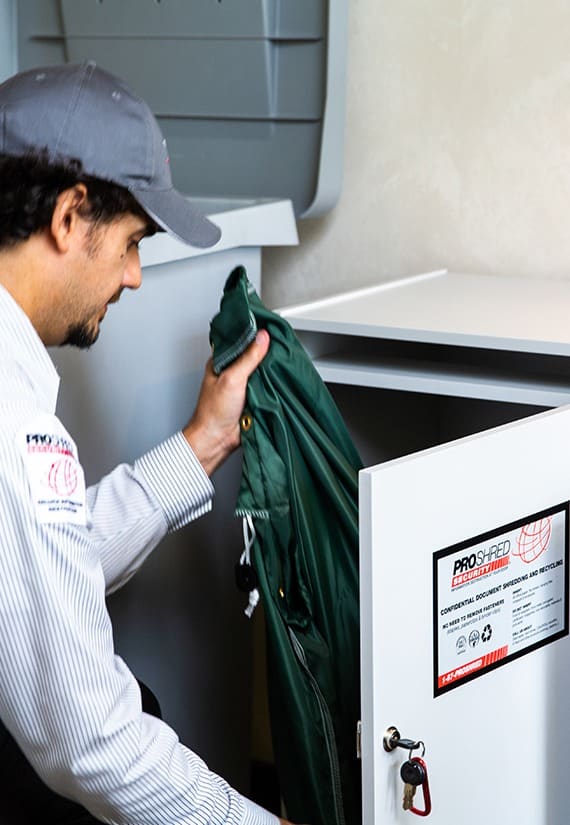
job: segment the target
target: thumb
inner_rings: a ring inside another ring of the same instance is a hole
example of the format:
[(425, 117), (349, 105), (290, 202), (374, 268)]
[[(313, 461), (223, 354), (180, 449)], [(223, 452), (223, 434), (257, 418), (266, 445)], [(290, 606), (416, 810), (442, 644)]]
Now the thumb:
[(258, 330), (255, 340), (251, 343), (238, 360), (234, 363), (235, 368), (247, 377), (251, 375), (265, 357), (269, 349), (270, 343), (270, 336), (266, 329)]

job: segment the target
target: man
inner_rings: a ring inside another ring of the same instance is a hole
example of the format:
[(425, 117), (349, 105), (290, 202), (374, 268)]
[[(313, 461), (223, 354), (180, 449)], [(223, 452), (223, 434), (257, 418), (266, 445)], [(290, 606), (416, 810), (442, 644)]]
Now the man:
[(109, 304), (118, 300), (123, 289), (137, 289), (142, 282), (137, 243), (155, 231), (165, 230), (188, 243), (207, 248), (219, 239), (219, 229), (191, 209), (187, 201), (172, 188), (165, 145), (151, 110), (119, 81), (93, 65), (57, 66), (19, 74), (0, 85), (0, 716), (0, 822), (7, 825), (105, 822), (126, 824), (236, 823), (271, 825), (279, 820), (234, 791), (178, 740), (167, 724), (142, 710), (140, 686), (113, 649), (112, 631), (104, 594), (126, 582), (164, 535), (209, 510), (213, 490), (208, 476), (239, 444), (239, 423), (248, 378), (268, 350), (269, 338), (264, 331), (234, 365), (217, 377), (208, 365), (196, 409), (187, 427), (130, 466), (122, 465), (93, 488), (86, 490), (75, 444), (54, 413), (59, 380), (45, 347), (66, 344), (88, 347), (96, 341)]

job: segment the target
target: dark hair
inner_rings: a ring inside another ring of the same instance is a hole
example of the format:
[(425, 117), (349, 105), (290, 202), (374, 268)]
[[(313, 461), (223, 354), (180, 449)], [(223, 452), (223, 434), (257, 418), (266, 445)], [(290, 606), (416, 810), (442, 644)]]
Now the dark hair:
[(0, 248), (14, 245), (49, 226), (58, 195), (78, 183), (84, 183), (88, 192), (88, 200), (81, 215), (95, 224), (107, 223), (124, 214), (133, 213), (146, 219), (152, 228), (153, 222), (128, 190), (111, 182), (86, 175), (79, 160), (59, 160), (55, 163), (50, 161), (46, 151), (17, 157), (0, 154)]

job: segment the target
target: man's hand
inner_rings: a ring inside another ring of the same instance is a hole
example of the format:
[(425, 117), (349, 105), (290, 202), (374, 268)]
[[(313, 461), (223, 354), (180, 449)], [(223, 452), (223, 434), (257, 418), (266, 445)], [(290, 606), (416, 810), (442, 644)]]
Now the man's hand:
[(259, 330), (255, 340), (239, 358), (219, 375), (214, 374), (211, 360), (208, 362), (195, 411), (183, 433), (208, 475), (212, 473), (240, 444), (240, 429), (239, 420), (245, 404), (247, 380), (265, 356), (269, 348), (269, 335), (266, 330)]

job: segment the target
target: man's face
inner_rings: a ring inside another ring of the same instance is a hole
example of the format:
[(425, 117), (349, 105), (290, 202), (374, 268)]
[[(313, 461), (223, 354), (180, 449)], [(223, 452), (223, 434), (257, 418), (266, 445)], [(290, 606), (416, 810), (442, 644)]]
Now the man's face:
[(138, 244), (145, 235), (149, 234), (149, 226), (145, 219), (130, 213), (105, 224), (98, 225), (85, 222), (85, 231), (83, 243), (66, 284), (61, 306), (61, 318), (66, 324), (66, 332), (61, 344), (69, 344), (82, 348), (88, 348), (97, 340), (101, 324), (109, 304), (118, 301), (123, 288), (137, 289), (142, 281), (138, 248)]

